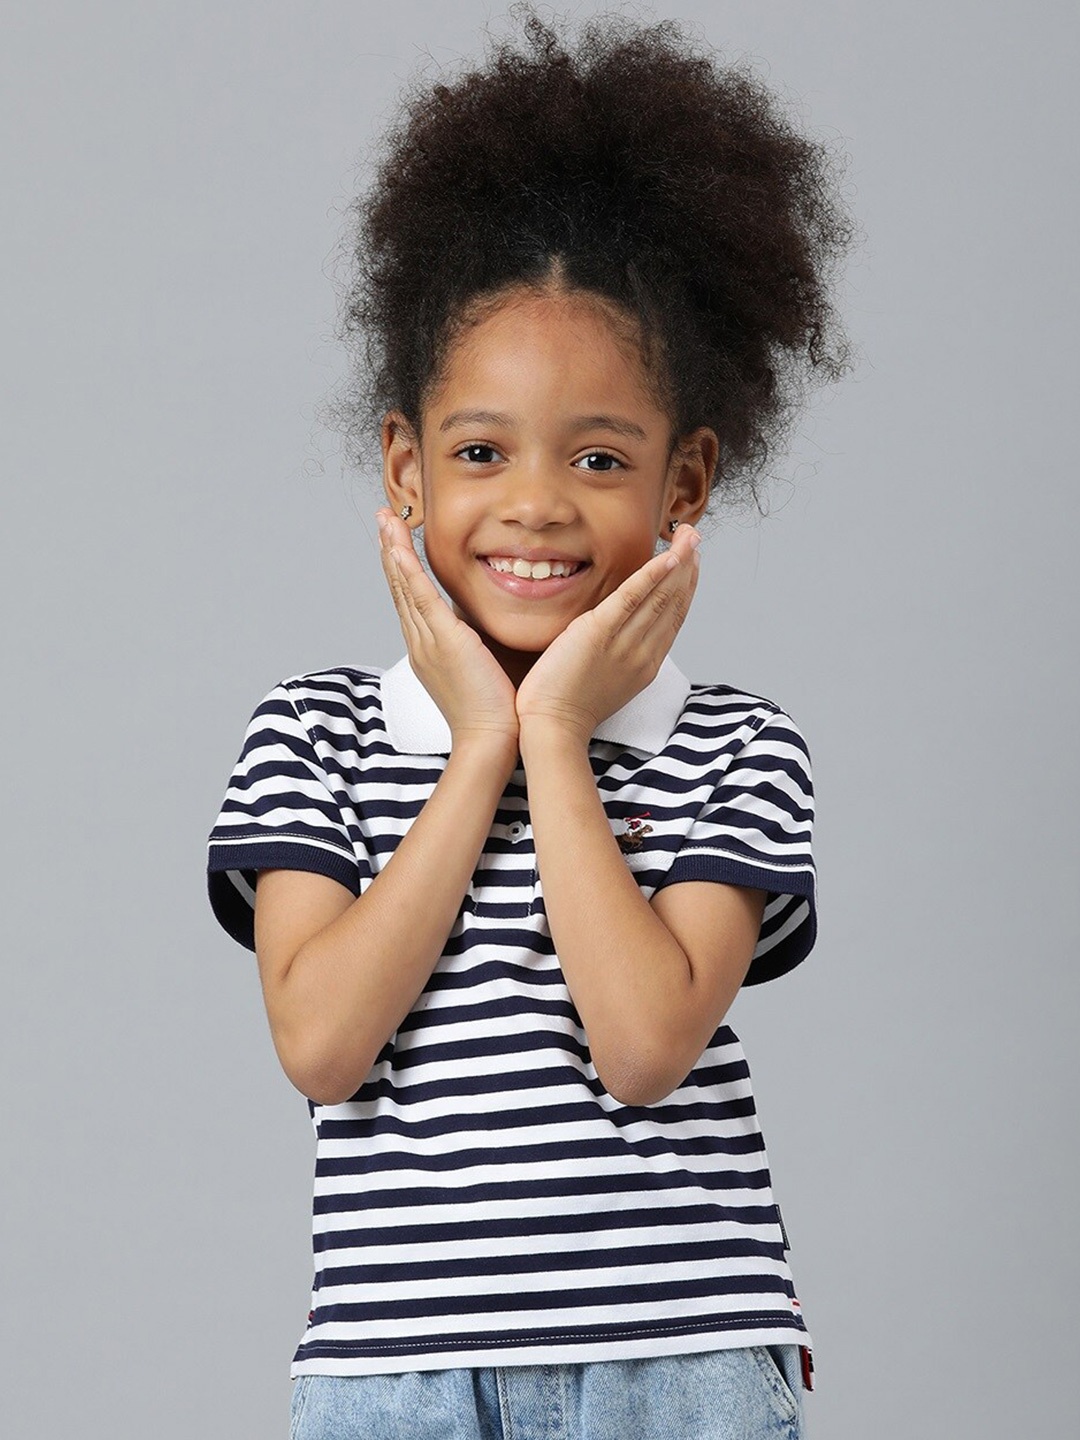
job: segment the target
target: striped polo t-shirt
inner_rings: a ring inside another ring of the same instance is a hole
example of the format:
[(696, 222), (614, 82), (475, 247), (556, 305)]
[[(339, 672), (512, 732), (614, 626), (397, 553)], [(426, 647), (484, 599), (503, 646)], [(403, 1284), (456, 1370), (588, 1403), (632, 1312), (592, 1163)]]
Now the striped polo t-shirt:
[[(683, 1085), (656, 1105), (626, 1106), (609, 1097), (600, 1081), (549, 935), (531, 830), (524, 770), (512, 774), (444, 951), (414, 1009), (384, 1047), (364, 1084), (346, 1104), (309, 1107), (317, 1138), (313, 1229), (316, 1272), (309, 1319), (291, 1373), (383, 1373), (463, 1366), (552, 1363), (684, 1353), (752, 1344), (809, 1343), (787, 1261), (787, 1240), (772, 1188), (746, 1061), (733, 1029), (723, 1023)], [(646, 897), (667, 884), (703, 880), (766, 888), (769, 898), (747, 985), (782, 975), (807, 955), (815, 934), (815, 882), (811, 856), (812, 794), (806, 746), (793, 721), (775, 704), (727, 685), (690, 685), (669, 658), (651, 686), (600, 727), (589, 748), (598, 790), (627, 863)], [(404, 660), (388, 671), (345, 666), (283, 680), (256, 708), (209, 843), (209, 890), (215, 914), (232, 937), (252, 950), (254, 885), (259, 868), (281, 867), (323, 873), (359, 896), (389, 859), (439, 779), (450, 747), (446, 722)]]

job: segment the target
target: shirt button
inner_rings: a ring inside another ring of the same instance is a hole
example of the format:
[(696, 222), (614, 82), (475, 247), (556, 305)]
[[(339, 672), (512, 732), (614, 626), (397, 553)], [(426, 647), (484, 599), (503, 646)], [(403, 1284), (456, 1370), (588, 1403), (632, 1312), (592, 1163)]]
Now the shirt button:
[(507, 833), (510, 839), (514, 841), (520, 840), (526, 834), (526, 825), (519, 821), (516, 821), (509, 824), (507, 828)]

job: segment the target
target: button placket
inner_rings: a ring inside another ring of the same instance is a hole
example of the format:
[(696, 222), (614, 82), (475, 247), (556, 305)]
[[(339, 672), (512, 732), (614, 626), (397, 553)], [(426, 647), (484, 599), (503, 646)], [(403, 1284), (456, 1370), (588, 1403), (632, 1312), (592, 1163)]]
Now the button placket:
[[(529, 839), (529, 825), (523, 820), (518, 819), (508, 823), (506, 827), (506, 836), (509, 842), (516, 848), (525, 845)], [(528, 919), (533, 910), (538, 878), (534, 860), (532, 872), (532, 893), (528, 900), (523, 902), (521, 914), (521, 919)]]
[[(521, 812), (525, 818), (496, 822), (478, 862), (478, 868), (500, 869), (505, 867), (506, 857), (505, 850), (496, 843), (500, 838), (515, 851), (528, 842), (530, 831), (527, 812)], [(523, 770), (517, 770), (513, 775), (500, 803), (504, 815), (509, 808), (513, 814), (516, 801), (518, 805), (525, 799), (525, 779)], [(474, 915), (485, 914), (485, 903), (482, 897), (482, 888), (476, 884), (475, 871), (468, 888), (468, 904)], [(522, 906), (521, 918), (527, 918), (532, 912), (532, 898)], [(532, 888), (534, 897), (537, 885), (537, 874), (534, 857), (532, 872)], [(503, 862), (500, 866), (500, 855)]]

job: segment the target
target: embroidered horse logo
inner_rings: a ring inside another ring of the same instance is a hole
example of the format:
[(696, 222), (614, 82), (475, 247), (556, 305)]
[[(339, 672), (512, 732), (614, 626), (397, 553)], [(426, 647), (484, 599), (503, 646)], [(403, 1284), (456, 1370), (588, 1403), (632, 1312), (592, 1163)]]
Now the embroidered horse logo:
[(624, 853), (631, 853), (640, 849), (644, 836), (652, 832), (652, 827), (643, 821), (651, 813), (643, 811), (641, 815), (626, 818), (626, 830), (616, 837), (620, 850)]

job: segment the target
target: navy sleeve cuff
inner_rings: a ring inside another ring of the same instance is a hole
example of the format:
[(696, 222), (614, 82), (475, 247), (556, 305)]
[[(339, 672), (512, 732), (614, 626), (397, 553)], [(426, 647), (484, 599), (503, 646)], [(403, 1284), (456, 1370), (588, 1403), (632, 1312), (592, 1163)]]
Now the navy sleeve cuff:
[(261, 869), (282, 868), (324, 875), (342, 884), (356, 897), (360, 892), (360, 878), (356, 859), (332, 848), (313, 847), (301, 842), (282, 839), (252, 844), (210, 845), (208, 866), (208, 887), (210, 902), (217, 919), (232, 938), (249, 950), (254, 951), (254, 895), (256, 872)]
[[(689, 881), (704, 881), (764, 889), (771, 895), (790, 895), (793, 903), (778, 915), (764, 920), (757, 953), (752, 960), (743, 984), (754, 985), (776, 978), (795, 968), (809, 953), (815, 941), (817, 928), (814, 872), (804, 868), (785, 870), (764, 864), (758, 865), (706, 852), (685, 851), (677, 857), (658, 888)], [(804, 913), (789, 931), (792, 909), (797, 906)], [(786, 930), (781, 937), (770, 943), (772, 935)]]

